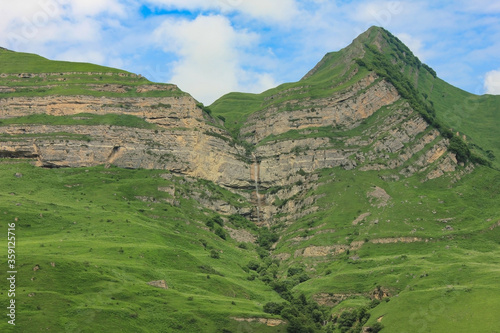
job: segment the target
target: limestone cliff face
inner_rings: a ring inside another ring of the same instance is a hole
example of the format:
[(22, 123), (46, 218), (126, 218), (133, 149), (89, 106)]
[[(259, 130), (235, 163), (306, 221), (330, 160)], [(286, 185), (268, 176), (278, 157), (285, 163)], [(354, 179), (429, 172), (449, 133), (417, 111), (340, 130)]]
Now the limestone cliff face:
[[(299, 196), (314, 187), (315, 181), (311, 178), (318, 169), (340, 167), (347, 170), (356, 169), (360, 171), (379, 170), (392, 170), (391, 179), (398, 179), (411, 176), (416, 173), (427, 173), (427, 179), (435, 178), (456, 170), (457, 162), (453, 154), (447, 151), (448, 142), (440, 136), (438, 131), (429, 127), (422, 117), (403, 104), (391, 105), (393, 109), (389, 117), (382, 117), (377, 125), (368, 127), (355, 136), (337, 137), (333, 140), (324, 137), (277, 141), (270, 142), (257, 148), (256, 153), (259, 159), (259, 183), (262, 188), (272, 188), (277, 186), (281, 189), (277, 192), (261, 194), (261, 214), (270, 217), (277, 214), (289, 214), (292, 220), (301, 216), (296, 213), (307, 208), (306, 214), (314, 211), (315, 197), (308, 197), (306, 202), (301, 199), (296, 202), (290, 201), (285, 205), (280, 207), (272, 204), (277, 200), (287, 200)], [(416, 160), (413, 156), (419, 156)]]
[[(16, 97), (0, 99), (0, 117), (5, 119), (36, 114), (45, 114), (81, 118), (83, 114), (125, 114), (139, 117), (158, 126), (154, 129), (104, 125), (18, 125), (0, 126), (0, 157), (35, 158), (37, 165), (47, 167), (69, 167), (111, 165), (127, 168), (161, 169), (209, 180), (238, 192), (254, 204), (253, 218), (260, 223), (270, 222), (277, 213), (286, 216), (285, 220), (290, 220), (314, 211), (314, 196), (300, 202), (292, 200), (314, 186), (313, 173), (318, 169), (340, 167), (348, 170), (357, 168), (361, 171), (389, 169), (396, 171), (394, 177), (406, 177), (417, 172), (429, 172), (429, 180), (455, 170), (456, 160), (446, 150), (447, 142), (404, 102), (392, 85), (370, 73), (356, 84), (327, 98), (298, 99), (291, 102), (291, 110), (280, 110), (280, 105), (265, 109), (252, 115), (242, 129), (242, 137), (257, 145), (251, 155), (235, 142), (217, 120), (206, 114), (191, 96), (151, 97), (102, 97), (80, 96)], [(286, 133), (293, 129), (301, 134), (293, 138), (287, 138)], [(407, 163), (417, 152), (421, 156), (412, 164)], [(281, 206), (274, 203), (277, 199), (287, 202)], [(364, 123), (368, 118), (375, 119), (372, 123)], [(220, 211), (235, 211), (226, 207)], [(278, 189), (270, 194), (269, 188)], [(269, 139), (271, 134), (277, 139)]]
[[(156, 130), (127, 127), (98, 125), (88, 126), (13, 125), (0, 127), (1, 140), (0, 145), (1, 156), (20, 157), (37, 157), (37, 165), (53, 167), (72, 167), (108, 164), (129, 168), (164, 169), (210, 180), (229, 187), (249, 187), (248, 165), (240, 159), (243, 149), (230, 144), (225, 140), (226, 131), (217, 126), (217, 121), (206, 115), (191, 96), (161, 97), (122, 97), (118, 98), (83, 96), (49, 96), (47, 97), (20, 97), (0, 99), (0, 117), (5, 119), (36, 114), (45, 114), (57, 116), (72, 116), (76, 119), (82, 118), (80, 114), (125, 114), (139, 117), (158, 126)], [(146, 85), (144, 89), (156, 89)]]
[(281, 105), (269, 107), (252, 115), (248, 118), (247, 125), (242, 128), (241, 135), (251, 142), (256, 143), (270, 135), (278, 135), (293, 130), (328, 126), (337, 127), (352, 128), (360, 121), (367, 118), (382, 107), (391, 104), (400, 98), (395, 88), (384, 80), (378, 79), (376, 75), (370, 74), (352, 86), (326, 98), (304, 98), (288, 101), (285, 106)]
[(76, 96), (19, 97), (13, 97), (0, 99), (0, 118), (8, 118), (26, 116), (37, 114), (46, 114), (56, 116), (65, 116), (76, 115), (82, 113), (88, 113), (100, 115), (111, 114), (126, 114), (136, 116), (157, 124), (167, 127), (192, 127), (196, 126), (201, 127), (204, 122), (199, 120), (203, 119), (202, 110), (197, 107), (197, 103), (191, 96), (167, 97), (141, 97), (140, 95), (136, 97), (122, 97), (118, 98), (108, 97)]
[[(1, 132), (16, 137), (10, 140), (4, 137), (0, 143), (0, 151), (4, 156), (19, 157), (36, 157), (38, 166), (55, 167), (69, 167), (92, 166), (105, 164), (128, 168), (162, 169), (202, 178), (230, 187), (249, 187), (248, 165), (237, 158), (240, 152), (235, 148), (228, 145), (226, 141), (193, 129), (171, 129), (159, 130), (156, 134), (153, 130), (114, 126), (47, 126), (26, 125), (0, 127)], [(27, 139), (21, 140), (17, 139), (21, 135)]]

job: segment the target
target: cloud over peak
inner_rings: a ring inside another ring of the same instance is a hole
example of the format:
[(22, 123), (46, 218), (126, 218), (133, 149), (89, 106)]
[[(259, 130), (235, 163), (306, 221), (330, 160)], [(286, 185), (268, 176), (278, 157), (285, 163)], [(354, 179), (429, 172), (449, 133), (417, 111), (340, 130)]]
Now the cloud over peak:
[[(162, 47), (164, 51), (176, 54), (179, 59), (173, 63), (172, 77), (171, 81), (177, 83), (182, 89), (191, 93), (197, 98), (209, 104), (227, 92), (244, 88), (243, 83), (245, 76), (252, 75), (251, 71), (246, 71), (242, 69), (241, 59), (246, 47), (252, 46), (258, 39), (256, 35), (243, 30), (236, 30), (225, 16), (218, 15), (200, 15), (193, 20), (170, 18), (166, 19), (153, 33), (153, 37), (156, 43)], [(268, 83), (270, 78), (266, 78), (262, 83)]]

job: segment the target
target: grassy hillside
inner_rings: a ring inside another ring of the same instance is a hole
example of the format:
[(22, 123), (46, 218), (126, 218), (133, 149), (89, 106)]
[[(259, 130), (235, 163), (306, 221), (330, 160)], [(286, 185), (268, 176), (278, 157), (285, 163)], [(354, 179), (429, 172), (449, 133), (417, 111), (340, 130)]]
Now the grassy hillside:
[[(35, 97), (61, 95), (79, 95), (117, 97), (162, 97), (187, 95), (174, 86), (165, 84), (152, 83), (143, 77), (121, 70), (92, 64), (49, 60), (34, 54), (15, 52), (0, 48), (0, 98), (15, 97)], [(144, 92), (138, 92), (137, 87), (152, 84), (165, 87), (164, 89)]]
[[(265, 254), (266, 245), (261, 234), (259, 245), (223, 239), (207, 226), (217, 215), (192, 199), (196, 193), (242, 206), (248, 205), (242, 198), (205, 181), (190, 180), (160, 171), (119, 169), (115, 168), (39, 169), (25, 162), (2, 160), (0, 165), (2, 233), (7, 234), (7, 223), (16, 223), (17, 307), (16, 331), (31, 331), (33, 325), (54, 331), (115, 332), (286, 332), (286, 325), (272, 327), (256, 323), (238, 322), (230, 317), (278, 317), (264, 312), (266, 303), (288, 304), (288, 293), (297, 297), (303, 292), (310, 307), (316, 301), (332, 303), (320, 311), (334, 333), (341, 331), (339, 315), (366, 308), (368, 320), (364, 325), (374, 325), (380, 317), (384, 332), (440, 332), (451, 329), (455, 332), (489, 332), (495, 329), (495, 317), (499, 310), (497, 272), (500, 266), (500, 214), (497, 207), (500, 197), (500, 173), (483, 166), (456, 182), (452, 175), (423, 183), (418, 175), (394, 182), (382, 181), (379, 172), (355, 172), (328, 168), (319, 172), (318, 188), (298, 195), (297, 202), (316, 195), (319, 209), (288, 226), (277, 224), (271, 232), (282, 235), (270, 257)], [(309, 257), (301, 255), (304, 249), (350, 245), (349, 251)], [(225, 225), (257, 235), (256, 229), (239, 218), (224, 218)], [(169, 289), (156, 288), (146, 283), (164, 279)], [(376, 187), (383, 189), (389, 197), (370, 197)], [(385, 292), (382, 302), (372, 300), (376, 289)], [(288, 253), (289, 258), (282, 262), (269, 259)], [(379, 240), (402, 238), (412, 240), (384, 243)], [(9, 325), (4, 320), (0, 324), (2, 331), (9, 331)], [(4, 305), (9, 299), (4, 291), (0, 296)], [(358, 217), (367, 213), (366, 217), (353, 224)], [(6, 249), (6, 238), (2, 238), (2, 248)], [(5, 268), (0, 277), (6, 279)]]
[[(365, 325), (372, 326), (378, 318), (386, 328), (381, 332), (472, 332), (489, 332), (495, 330), (494, 314), (500, 310), (500, 301), (494, 295), (500, 291), (497, 282), (497, 272), (500, 266), (500, 213), (497, 206), (500, 199), (500, 173), (483, 166), (457, 182), (450, 176), (422, 183), (419, 176), (393, 182), (382, 181), (379, 172), (353, 172), (336, 169), (323, 170), (320, 174), (319, 187), (298, 197), (299, 202), (312, 195), (320, 196), (316, 203), (320, 210), (278, 230), (281, 236), (273, 255), (288, 258), (279, 268), (283, 282), (290, 279), (290, 268), (301, 266), (310, 279), (292, 288), (292, 292), (313, 295), (320, 301), (326, 299), (332, 304), (334, 316), (362, 306), (368, 307), (371, 316)], [(371, 300), (377, 289), (386, 293), (380, 303)], [(304, 250), (316, 250), (316, 256), (306, 256)], [(383, 190), (387, 196), (373, 194), (376, 188)]]
[(88, 63), (84, 63), (49, 60), (45, 58), (35, 54), (16, 52), (0, 48), (0, 73), (14, 74), (21, 73), (53, 73), (76, 72), (116, 73), (131, 74), (125, 71), (109, 67), (101, 66)]
[[(204, 225), (216, 215), (190, 198), (196, 192), (237, 204), (241, 200), (236, 195), (205, 182), (189, 180), (159, 171), (107, 169), (101, 167), (51, 170), (36, 168), (27, 163), (2, 160), (0, 164), (0, 175), (3, 180), (0, 189), (1, 233), (7, 236), (7, 223), (16, 223), (16, 262), (17, 268), (16, 303), (17, 307), (16, 332), (31, 332), (34, 326), (56, 332), (74, 331), (85, 332), (215, 332), (224, 329), (233, 330), (242, 325), (229, 317), (269, 317), (262, 310), (262, 303), (280, 298), (271, 289), (258, 279), (249, 282), (246, 263), (258, 258), (251, 243), (241, 247), (228, 236), (225, 241)], [(163, 279), (168, 286), (167, 290), (154, 287), (146, 283)], [(263, 325), (247, 323), (245, 327), (257, 326), (257, 331), (280, 331)], [(7, 332), (10, 327), (5, 320), (1, 320), (0, 331)], [(160, 191), (158, 187), (175, 189), (175, 195)], [(3, 305), (8, 301), (5, 289), (0, 295)], [(0, 276), (5, 282), (6, 274), (6, 260)], [(2, 237), (1, 246), (6, 252), (6, 237)], [(228, 221), (225, 225), (242, 229)], [(212, 253), (216, 253), (221, 257), (215, 260)]]
[(435, 106), (438, 119), (449, 126), (455, 132), (459, 132), (461, 135), (466, 137), (466, 141), (471, 143), (471, 148), (479, 154), (490, 161), (495, 168), (500, 169), (500, 136), (499, 132), (500, 124), (500, 96), (488, 95), (479, 96), (468, 93), (450, 85), (442, 80), (437, 79), (433, 81), (433, 86), (429, 94)]

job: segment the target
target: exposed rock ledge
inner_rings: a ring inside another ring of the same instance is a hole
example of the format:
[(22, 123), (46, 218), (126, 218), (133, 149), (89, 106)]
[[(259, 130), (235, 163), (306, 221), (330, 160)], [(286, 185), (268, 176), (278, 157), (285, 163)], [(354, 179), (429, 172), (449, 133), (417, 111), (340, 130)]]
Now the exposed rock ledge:
[(247, 318), (235, 317), (231, 317), (231, 319), (241, 322), (258, 322), (265, 325), (274, 327), (279, 325), (286, 324), (286, 321), (279, 319), (258, 318)]

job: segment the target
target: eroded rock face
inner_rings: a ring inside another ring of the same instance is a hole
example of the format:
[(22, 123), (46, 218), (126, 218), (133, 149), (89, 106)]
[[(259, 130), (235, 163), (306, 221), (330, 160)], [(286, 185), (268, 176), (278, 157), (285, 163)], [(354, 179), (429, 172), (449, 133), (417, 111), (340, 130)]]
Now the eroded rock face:
[(230, 187), (249, 187), (248, 165), (237, 158), (239, 154), (238, 150), (230, 146), (222, 139), (193, 130), (179, 130), (171, 129), (161, 130), (156, 133), (149, 129), (143, 129), (113, 126), (30, 126), (10, 126), (0, 127), (3, 132), (14, 136), (22, 134), (28, 139), (11, 141), (7, 140), (0, 142), (0, 152), (22, 153), (28, 157), (36, 157), (38, 166), (61, 167), (70, 167), (91, 166), (107, 164), (125, 168), (163, 169), (213, 181), (222, 185)]
[[(40, 167), (73, 167), (103, 165), (113, 165), (125, 168), (161, 169), (211, 181), (237, 192), (253, 204), (255, 208), (249, 213), (257, 223), (264, 224), (280, 213), (280, 221), (291, 221), (316, 211), (315, 196), (294, 200), (315, 186), (314, 172), (319, 169), (339, 167), (348, 170), (398, 170), (394, 177), (407, 177), (417, 172), (427, 172), (427, 180), (439, 177), (456, 169), (456, 159), (447, 150), (447, 142), (404, 102), (391, 84), (373, 74), (368, 74), (356, 83), (327, 97), (316, 98), (300, 97), (302, 87), (287, 89), (269, 97), (269, 101), (291, 94), (297, 94), (297, 99), (265, 108), (251, 115), (241, 130), (241, 138), (257, 146), (251, 154), (234, 140), (218, 120), (205, 113), (191, 96), (145, 97), (140, 94), (158, 90), (178, 89), (172, 85), (147, 85), (136, 87), (137, 97), (52, 96), (46, 97), (12, 97), (0, 99), (0, 120), (36, 114), (72, 117), (77, 120), (88, 114), (100, 115), (113, 114), (133, 115), (155, 125), (154, 129), (101, 125), (16, 125), (0, 126), (0, 157), (35, 158)], [(240, 211), (222, 202), (211, 203), (215, 210), (223, 214), (233, 214)], [(127, 88), (116, 85), (97, 86), (93, 88), (118, 93)], [(290, 130), (298, 130), (297, 135), (287, 136)], [(407, 162), (418, 153), (419, 157), (411, 163)]]
[(124, 114), (136, 116), (144, 119), (149, 122), (168, 127), (191, 127), (196, 126), (203, 127), (204, 123), (201, 119), (203, 119), (202, 110), (196, 106), (196, 102), (191, 96), (159, 97), (141, 97), (139, 93), (137, 97), (122, 97), (118, 98), (108, 97), (78, 96), (57, 96), (35, 97), (13, 97), (0, 99), (0, 118), (9, 118), (41, 114), (46, 114), (56, 116), (68, 116), (86, 113), (99, 115), (112, 114)]
[(148, 285), (159, 288), (164, 289), (169, 289), (167, 284), (166, 284), (165, 280), (158, 280), (154, 281), (151, 281), (147, 283)]
[(254, 318), (256, 317), (249, 318), (235, 317), (231, 317), (231, 319), (232, 319), (239, 322), (257, 322), (261, 324), (273, 327), (279, 325), (286, 324), (286, 321), (280, 319), (264, 318)]
[(360, 121), (370, 116), (383, 106), (396, 102), (400, 97), (396, 89), (390, 84), (383, 80), (377, 80), (376, 75), (369, 75), (349, 88), (326, 98), (313, 99), (309, 98), (304, 98), (288, 101), (285, 106), (272, 106), (249, 116), (247, 125), (242, 127), (241, 134), (254, 144), (270, 135), (278, 135), (293, 130), (328, 126), (337, 127), (352, 128)]

